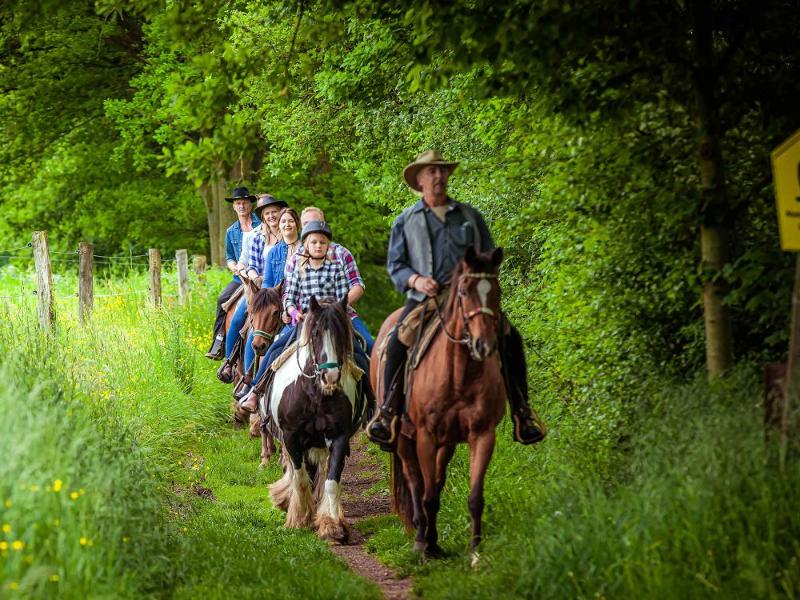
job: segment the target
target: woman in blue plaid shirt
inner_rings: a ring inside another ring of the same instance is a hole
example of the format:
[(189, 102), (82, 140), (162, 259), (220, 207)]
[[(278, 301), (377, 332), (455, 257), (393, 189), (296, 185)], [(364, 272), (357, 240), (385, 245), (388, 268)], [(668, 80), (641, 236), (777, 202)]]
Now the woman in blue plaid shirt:
[[(323, 221), (311, 221), (303, 228), (301, 239), (305, 253), (297, 267), (286, 276), (284, 298), (284, 307), (291, 320), (269, 349), (261, 363), (253, 384), (255, 388), (273, 361), (284, 349), (293, 336), (298, 323), (303, 320), (312, 296), (319, 300), (338, 301), (347, 296), (351, 285), (341, 263), (328, 259), (328, 249), (332, 240), (331, 228)], [(257, 393), (251, 392), (242, 406), (245, 411), (254, 412), (257, 406)], [(364, 365), (368, 359), (365, 350), (356, 342), (354, 349), (359, 356), (357, 361)], [(348, 305), (348, 314), (351, 319), (359, 317), (352, 307)], [(367, 343), (371, 348), (373, 340), (368, 338)]]

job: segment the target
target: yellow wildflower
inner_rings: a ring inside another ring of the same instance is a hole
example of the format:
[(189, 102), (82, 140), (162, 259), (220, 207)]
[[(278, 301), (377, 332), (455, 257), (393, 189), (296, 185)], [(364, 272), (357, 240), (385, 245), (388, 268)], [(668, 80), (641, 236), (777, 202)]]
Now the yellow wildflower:
[(14, 590), (18, 589), (18, 583), (16, 582), (12, 582), (8, 584), (8, 588), (12, 590)]
[(91, 545), (91, 540), (85, 537), (81, 537), (79, 541), (80, 545), (84, 546)]
[(2, 531), (7, 534), (11, 532), (11, 525), (7, 523), (4, 523), (2, 527)]
[(5, 541), (0, 541), (0, 551), (7, 551), (9, 546), (8, 547), (8, 543)]
[(123, 543), (128, 543), (130, 540), (130, 538), (124, 535), (122, 539)]
[(11, 546), (13, 550), (18, 551), (22, 550), (25, 546), (24, 542), (20, 540), (15, 540), (12, 544)]
[(58, 479), (56, 479), (53, 484), (53, 491), (56, 492), (60, 492), (62, 488), (63, 484), (62, 480)]
[(58, 574), (52, 574), (51, 576), (50, 574), (49, 580), (52, 582), (58, 582), (60, 578)]
[(78, 500), (77, 499), (79, 496), (78, 492), (74, 491), (70, 493), (70, 499), (74, 500)]
[(13, 503), (12, 502), (11, 500), (6, 500), (4, 504), (6, 508), (11, 508)]

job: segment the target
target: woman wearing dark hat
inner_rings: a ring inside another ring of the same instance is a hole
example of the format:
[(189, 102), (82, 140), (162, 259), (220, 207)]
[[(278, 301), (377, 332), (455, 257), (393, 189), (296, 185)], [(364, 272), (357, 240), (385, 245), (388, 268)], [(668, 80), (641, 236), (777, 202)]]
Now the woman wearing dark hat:
[[(247, 240), (239, 259), (246, 278), (250, 279), (263, 278), (265, 273), (263, 255), (280, 242), (278, 223), (278, 215), (287, 205), (286, 201), (278, 200), (268, 194), (259, 194), (254, 212), (261, 221), (261, 225), (253, 230), (253, 235)], [(230, 357), (237, 340), (236, 332), (240, 331), (245, 322), (247, 314), (247, 296), (242, 296), (238, 303), (225, 339), (225, 355), (226, 359)], [(232, 367), (229, 363), (220, 370), (219, 377), (223, 382), (230, 382), (232, 375)], [(245, 345), (245, 359), (249, 356), (252, 362), (252, 351)]]
[(241, 268), (238, 262), (242, 251), (242, 241), (243, 233), (251, 231), (261, 223), (258, 217), (251, 214), (254, 198), (245, 187), (236, 187), (233, 192), (232, 196), (224, 199), (232, 204), (238, 218), (226, 231), (226, 266), (233, 274), (232, 279), (220, 295), (217, 302), (217, 312), (214, 327), (214, 340), (210, 349), (206, 354), (207, 357), (217, 360), (222, 358), (224, 349), (225, 335), (224, 329), (225, 315), (222, 305), (228, 301), (241, 284), (239, 273)]

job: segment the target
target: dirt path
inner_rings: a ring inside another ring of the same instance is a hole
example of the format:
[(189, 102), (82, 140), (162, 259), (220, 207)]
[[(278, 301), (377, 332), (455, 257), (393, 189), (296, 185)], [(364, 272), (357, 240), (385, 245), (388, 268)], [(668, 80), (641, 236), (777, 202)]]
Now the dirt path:
[[(375, 458), (366, 452), (367, 441), (363, 433), (352, 440), (352, 452), (342, 476), (342, 486), (345, 491), (343, 502), (346, 517), (353, 525), (365, 518), (389, 514), (390, 510), (389, 498), (381, 494), (364, 494), (383, 478), (380, 467)], [(354, 572), (378, 585), (387, 600), (398, 600), (410, 597), (412, 582), (410, 578), (401, 578), (389, 568), (382, 564), (364, 548), (365, 537), (353, 526), (350, 545), (331, 545), (332, 551), (346, 561)]]

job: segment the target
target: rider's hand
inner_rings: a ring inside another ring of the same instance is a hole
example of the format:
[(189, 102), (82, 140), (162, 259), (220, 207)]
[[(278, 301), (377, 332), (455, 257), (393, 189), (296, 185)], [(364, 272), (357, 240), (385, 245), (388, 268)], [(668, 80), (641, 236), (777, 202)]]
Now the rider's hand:
[(292, 321), (291, 317), (285, 312), (283, 312), (281, 316), (282, 321), (286, 324), (290, 324)]
[(431, 297), (436, 296), (439, 290), (439, 285), (437, 281), (431, 277), (420, 276), (415, 278), (413, 285), (414, 289)]

